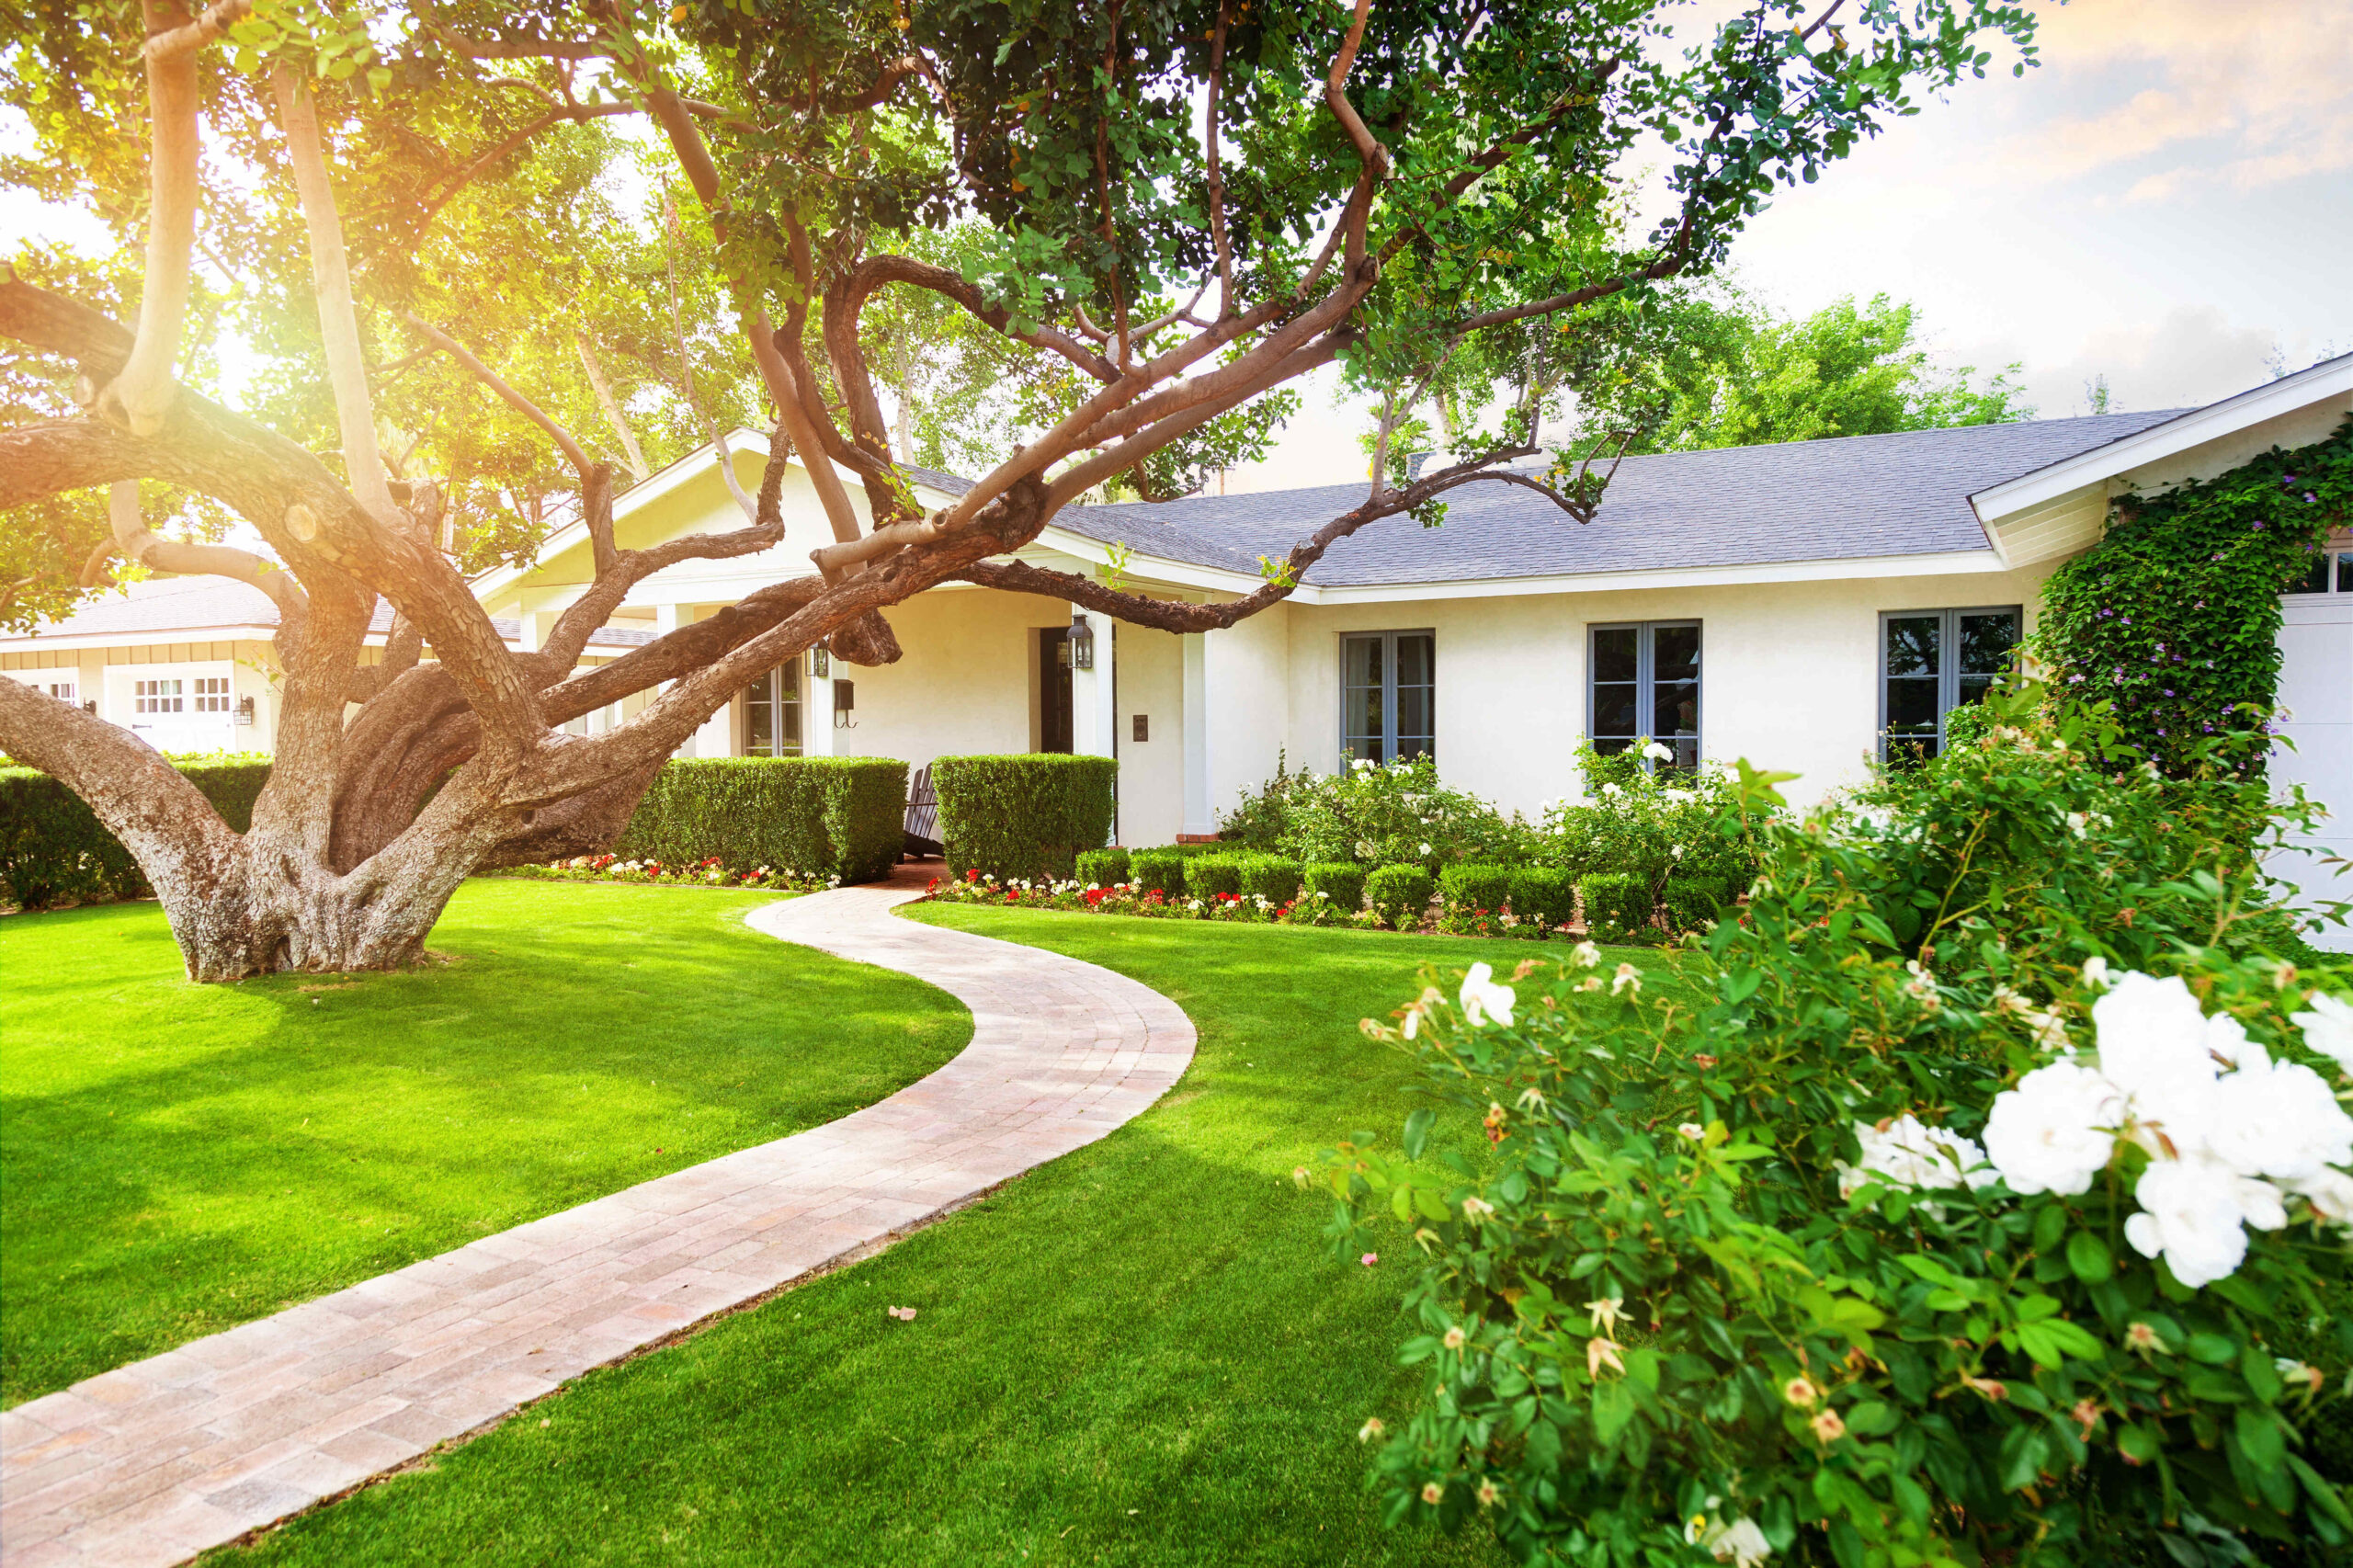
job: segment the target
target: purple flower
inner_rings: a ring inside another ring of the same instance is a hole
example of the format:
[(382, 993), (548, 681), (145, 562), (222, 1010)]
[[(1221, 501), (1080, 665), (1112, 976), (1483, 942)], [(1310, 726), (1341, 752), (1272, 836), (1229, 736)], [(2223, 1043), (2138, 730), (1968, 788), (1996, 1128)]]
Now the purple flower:
[(2175, 697), (2176, 693), (2174, 688), (2165, 688), (2165, 695), (2169, 698)]
[(2302, 496), (2306, 504), (2316, 504), (2316, 497), (2313, 493), (2308, 492)]

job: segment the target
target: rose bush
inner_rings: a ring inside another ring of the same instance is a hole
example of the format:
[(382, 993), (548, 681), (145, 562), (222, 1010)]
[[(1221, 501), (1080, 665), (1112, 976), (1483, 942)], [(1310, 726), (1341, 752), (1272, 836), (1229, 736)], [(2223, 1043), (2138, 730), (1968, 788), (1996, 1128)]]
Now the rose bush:
[[(2219, 767), (2177, 780), (2117, 763), (2119, 739), (2104, 710), (2048, 713), (2032, 689), (1997, 702), (1980, 740), (1798, 822), (1774, 813), (1773, 777), (1740, 768), (1722, 818), (1760, 865), (1749, 906), (1675, 960), (1705, 1004), (1655, 997), (1634, 965), (1524, 963), (1509, 986), (1478, 973), (1365, 1028), (1419, 1054), (1438, 1105), (1415, 1110), (1397, 1146), (1359, 1133), (1325, 1159), (1336, 1246), (1353, 1258), (1397, 1226), (1428, 1259), (1407, 1302), (1422, 1331), (1402, 1351), (1429, 1375), (1408, 1420), (1365, 1424), (1393, 1519), (1483, 1524), (1528, 1562), (1882, 1565), (2341, 1562), (2353, 1539), (2353, 1407), (2347, 1068), (2353, 1068), (2353, 965), (2290, 962), (2257, 857), (2313, 815)], [(1421, 1159), (1444, 1106), (1479, 1119), (1490, 1155)]]

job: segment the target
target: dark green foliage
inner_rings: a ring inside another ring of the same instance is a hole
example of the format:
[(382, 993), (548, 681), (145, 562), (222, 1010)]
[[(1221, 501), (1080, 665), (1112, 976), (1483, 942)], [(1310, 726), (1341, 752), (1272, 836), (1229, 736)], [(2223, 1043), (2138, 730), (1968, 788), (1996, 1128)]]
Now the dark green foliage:
[[(81, 799), (48, 775), (32, 768), (0, 767), (0, 896), (24, 909), (37, 909), (67, 903), (98, 903), (145, 895), (148, 886), (129, 851), (105, 828)], [(176, 766), (207, 798), (233, 830), (242, 834), (249, 828), (253, 807), (270, 774), (267, 756), (233, 755), (176, 762)]]
[(1697, 930), (1717, 918), (1729, 901), (1726, 883), (1720, 878), (1703, 875), (1676, 876), (1667, 881), (1662, 899), (1671, 927), (1678, 932)]
[(1217, 854), (1188, 857), (1183, 863), (1184, 892), (1191, 898), (1207, 901), (1220, 894), (1237, 896), (1241, 893), (1242, 861), (1238, 856)]
[(1514, 915), (1523, 920), (1539, 920), (1550, 929), (1568, 924), (1574, 915), (1576, 881), (1573, 873), (1565, 869), (1545, 867), (1523, 867), (1512, 869), (1509, 883), (1509, 897)]
[(1298, 897), (1305, 870), (1301, 862), (1272, 854), (1253, 854), (1237, 857), (1240, 869), (1242, 893), (1246, 897), (1264, 898), (1268, 903), (1279, 906), (1290, 904)]
[(932, 774), (938, 798), (940, 833), (951, 876), (961, 879), (972, 868), (1003, 880), (1066, 880), (1074, 874), (1077, 852), (1102, 846), (1109, 835), (1118, 764), (1108, 757), (1051, 754), (945, 756), (933, 760)]
[(1492, 864), (1468, 863), (1447, 867), (1440, 874), (1438, 885), (1446, 911), (1450, 914), (1468, 914), (1477, 910), (1498, 915), (1509, 897), (1512, 876), (1511, 868)]
[(761, 867), (835, 875), (847, 883), (886, 877), (903, 848), (907, 764), (890, 758), (739, 757), (677, 760), (664, 764), (615, 847), (623, 858), (677, 865), (715, 858), (733, 869)]
[(2353, 514), (2353, 420), (2324, 441), (2292, 451), (2275, 449), (2221, 476), (2153, 495), (2120, 498), (2101, 543), (2056, 570), (2043, 588), (2043, 610), (2032, 645), (2063, 695), (2113, 702), (2125, 743), (2173, 776), (2184, 775), (2199, 744), (2218, 733), (2250, 732), (2250, 748), (2238, 765), (2260, 767), (2268, 738), (2233, 709), (2251, 704), (2267, 719), (2276, 698), (2282, 591), (2306, 574), (2314, 550)]
[(1081, 852), (1075, 858), (1075, 879), (1086, 885), (1108, 888), (1127, 882), (1131, 876), (1131, 855), (1124, 847), (1111, 846)]
[(1646, 882), (1625, 872), (1597, 872), (1584, 877), (1577, 884), (1583, 905), (1584, 920), (1593, 938), (1601, 941), (1623, 940), (1652, 924), (1653, 905)]
[(1435, 880), (1419, 864), (1404, 863), (1381, 866), (1366, 877), (1366, 888), (1370, 905), (1386, 925), (1404, 931), (1419, 926), (1435, 891)]
[(1186, 857), (1176, 846), (1134, 850), (1130, 857), (1131, 880), (1141, 891), (1160, 892), (1166, 899), (1180, 896), (1184, 891)]
[(1364, 868), (1345, 862), (1310, 863), (1303, 868), (1302, 885), (1307, 894), (1323, 893), (1326, 902), (1347, 913), (1353, 913), (1362, 908), (1367, 874)]

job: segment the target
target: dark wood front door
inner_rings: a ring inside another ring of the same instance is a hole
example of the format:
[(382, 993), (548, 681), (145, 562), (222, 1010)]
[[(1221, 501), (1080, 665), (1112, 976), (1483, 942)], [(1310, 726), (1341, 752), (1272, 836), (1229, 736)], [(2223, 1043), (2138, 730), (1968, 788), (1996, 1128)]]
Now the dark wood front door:
[(1068, 628), (1059, 627), (1040, 630), (1039, 751), (1067, 754), (1074, 750), (1072, 675), (1069, 659)]

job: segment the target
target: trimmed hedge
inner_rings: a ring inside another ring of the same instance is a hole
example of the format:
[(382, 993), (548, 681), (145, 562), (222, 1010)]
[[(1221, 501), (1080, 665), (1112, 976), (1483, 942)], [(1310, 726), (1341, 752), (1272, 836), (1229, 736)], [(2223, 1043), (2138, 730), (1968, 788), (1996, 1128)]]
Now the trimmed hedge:
[(1435, 881), (1420, 864), (1402, 863), (1382, 866), (1372, 870), (1366, 879), (1367, 895), (1374, 911), (1391, 926), (1402, 930), (1418, 927), (1435, 891)]
[(1186, 858), (1173, 846), (1136, 849), (1130, 854), (1130, 879), (1142, 892), (1156, 892), (1170, 899), (1181, 896), (1184, 891)]
[(1467, 915), (1479, 911), (1499, 915), (1509, 896), (1512, 876), (1510, 868), (1493, 864), (1465, 863), (1446, 867), (1439, 877), (1439, 890), (1448, 914)]
[(1587, 930), (1597, 940), (1620, 939), (1637, 930), (1651, 926), (1654, 910), (1646, 882), (1626, 872), (1590, 873), (1578, 882)]
[(1576, 884), (1574, 874), (1563, 869), (1546, 867), (1522, 867), (1512, 869), (1509, 883), (1509, 896), (1514, 915), (1522, 920), (1538, 920), (1549, 929), (1556, 929), (1570, 923), (1575, 914)]
[(713, 858), (740, 869), (759, 867), (839, 877), (846, 883), (887, 877), (903, 849), (907, 764), (891, 758), (734, 757), (675, 760), (663, 765), (614, 848), (623, 858), (680, 865)]
[[(94, 903), (143, 896), (150, 888), (127, 848), (101, 824), (81, 798), (53, 778), (34, 768), (0, 767), (0, 894), (22, 909), (39, 909), (67, 902)], [(206, 796), (232, 829), (242, 834), (249, 828), (254, 805), (269, 775), (269, 759), (254, 754), (176, 761), (174, 765)]]
[(1238, 896), (1242, 893), (1242, 865), (1239, 857), (1222, 855), (1200, 855), (1188, 858), (1183, 863), (1184, 890), (1189, 897), (1206, 902), (1220, 894)]
[(1074, 873), (1077, 854), (1104, 846), (1111, 830), (1117, 764), (1114, 758), (1055, 754), (940, 756), (930, 765), (938, 801), (940, 835), (951, 877), (961, 881), (973, 868), (1001, 880), (1069, 880)]
[(1731, 900), (1728, 884), (1723, 878), (1702, 875), (1671, 877), (1664, 892), (1664, 902), (1671, 927), (1678, 931), (1693, 931), (1719, 918), (1723, 908)]
[(1108, 888), (1129, 881), (1131, 874), (1130, 852), (1122, 847), (1112, 846), (1085, 851), (1075, 857), (1075, 877), (1082, 884)]
[(1348, 915), (1362, 910), (1367, 874), (1366, 868), (1347, 862), (1324, 862), (1306, 865), (1303, 869), (1302, 884), (1307, 894), (1323, 893), (1327, 902)]
[(1241, 892), (1246, 897), (1253, 896), (1265, 899), (1268, 903), (1280, 906), (1293, 903), (1299, 895), (1305, 868), (1300, 862), (1272, 854), (1251, 854), (1237, 857), (1241, 874)]

